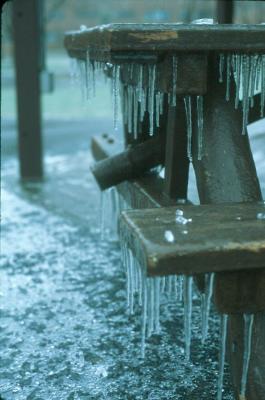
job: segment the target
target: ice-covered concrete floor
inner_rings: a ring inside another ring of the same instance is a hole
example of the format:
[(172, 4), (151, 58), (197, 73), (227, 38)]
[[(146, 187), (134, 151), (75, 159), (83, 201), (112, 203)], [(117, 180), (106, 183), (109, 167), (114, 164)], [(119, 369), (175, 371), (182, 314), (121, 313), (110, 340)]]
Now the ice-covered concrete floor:
[[(0, 349), (0, 398), (5, 400), (88, 399), (152, 400), (173, 399), (214, 399), (216, 394), (218, 342), (216, 315), (210, 319), (210, 335), (204, 348), (200, 345), (200, 317), (199, 307), (195, 308), (193, 319), (192, 363), (187, 365), (184, 361), (184, 340), (182, 332), (183, 322), (181, 310), (173, 299), (166, 299), (162, 311), (162, 335), (155, 335), (147, 340), (146, 360), (140, 360), (140, 327), (139, 316), (129, 317), (126, 311), (125, 276), (122, 269), (118, 244), (109, 240), (101, 241), (99, 231), (99, 194), (89, 170), (91, 159), (88, 149), (92, 128), (86, 132), (86, 123), (51, 124), (46, 127), (46, 179), (44, 183), (19, 186), (17, 179), (17, 163), (15, 155), (15, 138), (11, 127), (3, 135), (6, 152), (2, 162), (2, 242), (0, 302), (1, 306)], [(264, 175), (265, 167), (264, 163), (265, 137), (263, 128), (257, 128), (253, 146), (260, 173)], [(231, 399), (226, 368), (224, 400)], [(96, 130), (105, 130), (104, 125), (106, 121)]]

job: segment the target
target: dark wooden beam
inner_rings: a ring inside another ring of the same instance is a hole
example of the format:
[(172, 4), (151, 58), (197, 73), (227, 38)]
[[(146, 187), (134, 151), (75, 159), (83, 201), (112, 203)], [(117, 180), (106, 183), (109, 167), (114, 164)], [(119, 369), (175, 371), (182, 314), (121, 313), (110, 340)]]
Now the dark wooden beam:
[(112, 52), (116, 52), (118, 57), (118, 52), (128, 52), (139, 51), (148, 52), (152, 55), (162, 52), (174, 51), (189, 52), (212, 51), (233, 51), (256, 52), (264, 52), (265, 34), (265, 29), (264, 25), (222, 25), (218, 24), (210, 25), (182, 24), (112, 24), (100, 27), (96, 27), (83, 31), (66, 32), (64, 44), (70, 55), (79, 58), (81, 53), (85, 53), (89, 50), (93, 58), (97, 59), (102, 59), (102, 53), (106, 52), (105, 61), (110, 57)]
[(234, 9), (234, 1), (232, 0), (226, 1), (228, 0), (217, 0), (217, 11), (216, 9), (217, 17), (217, 22), (220, 24), (231, 24), (233, 23)]
[(39, 12), (40, 0), (14, 0), (13, 5), (14, 46), (15, 54), (16, 80), (17, 101), (18, 129), (20, 172), (21, 179), (41, 179), (43, 175), (42, 150), (41, 123), (40, 83), (40, 71), (41, 67), (40, 58), (40, 29)]
[[(204, 155), (201, 161), (194, 159), (194, 166), (200, 200), (202, 204), (209, 204), (239, 202), (258, 202), (262, 200), (262, 196), (250, 147), (248, 136), (241, 134), (242, 128), (242, 116), (240, 110), (235, 110), (233, 103), (225, 100), (226, 85), (218, 83), (215, 77), (218, 70), (218, 62), (211, 57), (209, 64), (208, 73), (208, 89), (204, 99)], [(228, 331), (231, 370), (235, 391), (235, 398), (239, 398), (242, 362), (244, 347), (244, 322), (243, 313), (255, 313), (252, 343), (252, 348), (258, 350), (252, 353), (248, 376), (246, 398), (250, 400), (264, 399), (264, 379), (259, 378), (265, 376), (265, 348), (263, 339), (265, 326), (257, 299), (264, 298), (264, 287), (265, 273), (265, 262), (262, 269), (233, 272), (223, 272), (217, 273), (215, 279), (216, 283), (214, 293), (216, 307), (220, 312), (230, 314), (230, 323)], [(235, 86), (232, 82), (231, 93), (232, 99), (235, 92)], [(244, 256), (241, 262), (244, 263)]]
[(167, 195), (173, 199), (187, 199), (189, 169), (189, 161), (187, 155), (187, 143), (186, 124), (184, 103), (182, 98), (178, 98), (176, 107), (169, 107), (168, 114), (168, 122), (166, 136), (165, 170), (164, 190)]

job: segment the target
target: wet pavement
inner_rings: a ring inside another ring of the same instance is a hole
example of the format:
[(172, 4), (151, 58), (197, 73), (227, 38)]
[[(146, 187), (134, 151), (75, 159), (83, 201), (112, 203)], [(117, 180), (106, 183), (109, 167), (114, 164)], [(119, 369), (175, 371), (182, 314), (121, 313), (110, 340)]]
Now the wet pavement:
[[(218, 316), (213, 313), (210, 319), (210, 334), (203, 348), (201, 344), (199, 300), (195, 293), (192, 329), (193, 334), (190, 364), (184, 362), (184, 346), (182, 306), (169, 296), (165, 296), (161, 309), (162, 332), (148, 339), (145, 360), (140, 359), (140, 317), (138, 309), (135, 316), (129, 316), (126, 309), (125, 277), (120, 260), (120, 251), (118, 243), (109, 239), (101, 241), (99, 226), (99, 192), (88, 169), (92, 159), (87, 149), (92, 131), (85, 134), (85, 123), (69, 126), (69, 132), (75, 130), (76, 135), (69, 136), (72, 141), (70, 146), (68, 141), (63, 145), (58, 132), (53, 125), (47, 130), (48, 144), (46, 148), (46, 180), (41, 184), (34, 183), (21, 186), (17, 178), (17, 163), (14, 152), (16, 142), (9, 137), (9, 146), (2, 163), (2, 245), (0, 301), (1, 306), (0, 347), (0, 392), (2, 400), (104, 399), (123, 400), (204, 399), (210, 400), (216, 398), (218, 346)], [(261, 131), (254, 142), (254, 149), (261, 172), (264, 165), (264, 135)], [(231, 389), (229, 385), (229, 372), (226, 368), (223, 400), (231, 399)], [(66, 124), (63, 133), (67, 134)], [(55, 133), (50, 133), (53, 126)]]

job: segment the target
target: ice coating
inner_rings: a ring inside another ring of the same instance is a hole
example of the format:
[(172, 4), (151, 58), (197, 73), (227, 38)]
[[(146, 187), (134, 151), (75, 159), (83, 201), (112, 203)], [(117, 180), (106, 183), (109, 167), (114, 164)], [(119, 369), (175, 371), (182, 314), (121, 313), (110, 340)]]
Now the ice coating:
[(265, 54), (243, 54), (231, 53), (223, 54), (223, 53), (219, 55), (219, 82), (222, 83), (224, 79), (224, 74), (225, 66), (226, 64), (226, 100), (230, 101), (231, 82), (234, 80), (236, 86), (235, 93), (235, 97), (234, 101), (236, 110), (241, 103), (242, 112), (242, 134), (246, 134), (250, 107), (254, 107), (257, 96), (255, 95), (260, 94), (260, 116), (264, 117), (265, 99)]
[(164, 233), (164, 237), (166, 241), (171, 243), (174, 242), (175, 238), (173, 232), (169, 230), (166, 230)]
[(249, 365), (251, 354), (251, 347), (252, 335), (254, 318), (254, 314), (244, 314), (244, 346), (243, 361), (241, 379), (240, 395), (241, 395), (244, 400), (245, 397), (247, 383), (247, 380)]
[(224, 314), (221, 317), (220, 341), (219, 360), (219, 370), (217, 388), (217, 400), (222, 400), (223, 396), (223, 384), (224, 370), (226, 351), (226, 343), (227, 331), (228, 315)]

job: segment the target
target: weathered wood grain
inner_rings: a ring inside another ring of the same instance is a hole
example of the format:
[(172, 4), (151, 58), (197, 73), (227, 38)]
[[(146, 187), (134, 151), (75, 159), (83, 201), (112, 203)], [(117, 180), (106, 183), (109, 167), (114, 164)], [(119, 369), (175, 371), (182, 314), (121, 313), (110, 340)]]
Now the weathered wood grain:
[(98, 26), (82, 31), (74, 31), (66, 33), (64, 43), (66, 48), (69, 52), (89, 50), (102, 51), (129, 51), (133, 50), (158, 52), (169, 51), (233, 51), (256, 52), (264, 51), (265, 45), (265, 25), (222, 25), (218, 24), (212, 25), (179, 24), (161, 24), (151, 23), (144, 24), (124, 23), (122, 24), (113, 24)]
[[(176, 222), (176, 207), (127, 211), (122, 214), (120, 225), (121, 235), (145, 269), (148, 276), (175, 274), (196, 274), (200, 273), (264, 268), (265, 252), (265, 221), (257, 220), (257, 214), (265, 211), (265, 204), (235, 204), (231, 205), (214, 205), (192, 206), (188, 205), (177, 208), (183, 210), (185, 218), (191, 218), (192, 222), (183, 225)], [(168, 242), (165, 238), (165, 233), (168, 229), (174, 235), (174, 242)]]

